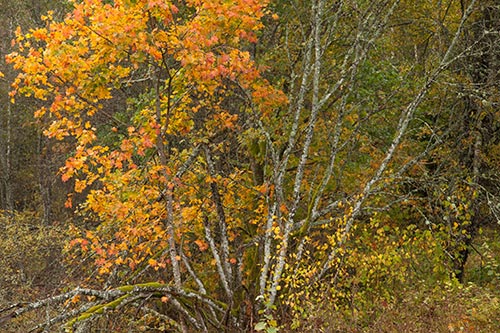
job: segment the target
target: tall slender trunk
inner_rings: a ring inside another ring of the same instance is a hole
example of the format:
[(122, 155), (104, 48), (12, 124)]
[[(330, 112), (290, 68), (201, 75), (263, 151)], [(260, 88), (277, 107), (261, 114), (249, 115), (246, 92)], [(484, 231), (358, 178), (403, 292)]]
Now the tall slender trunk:
[(6, 133), (4, 163), (4, 181), (5, 209), (11, 212), (14, 208), (13, 199), (12, 185), (11, 168), (12, 160), (11, 162), (12, 140), (12, 112), (11, 103), (7, 103)]

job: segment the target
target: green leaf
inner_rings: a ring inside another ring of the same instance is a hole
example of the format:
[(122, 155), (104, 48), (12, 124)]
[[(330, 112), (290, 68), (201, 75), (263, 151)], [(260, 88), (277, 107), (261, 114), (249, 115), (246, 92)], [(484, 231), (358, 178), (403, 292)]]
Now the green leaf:
[(257, 331), (261, 331), (265, 329), (266, 329), (267, 325), (265, 322), (260, 322), (255, 325), (255, 330)]

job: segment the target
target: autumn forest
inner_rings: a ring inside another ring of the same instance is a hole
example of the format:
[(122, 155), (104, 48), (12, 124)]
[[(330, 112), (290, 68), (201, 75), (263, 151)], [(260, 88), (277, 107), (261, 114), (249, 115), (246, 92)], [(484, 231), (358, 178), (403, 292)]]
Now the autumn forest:
[(0, 332), (417, 332), (500, 332), (500, 33), (500, 2), (491, 0), (0, 0), (0, 319)]

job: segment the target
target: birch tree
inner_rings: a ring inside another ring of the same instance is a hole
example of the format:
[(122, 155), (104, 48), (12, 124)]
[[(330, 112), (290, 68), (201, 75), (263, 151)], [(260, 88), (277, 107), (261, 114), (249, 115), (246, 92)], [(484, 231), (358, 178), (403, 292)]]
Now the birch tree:
[[(277, 129), (270, 124), (261, 124), (260, 130), (266, 142), (268, 170), (266, 181), (274, 189), (268, 199), (268, 212), (266, 232), (263, 241), (263, 266), (260, 276), (260, 290), (264, 306), (270, 310), (275, 308), (282, 289), (294, 289), (305, 298), (303, 290), (313, 282), (317, 288), (339, 277), (346, 254), (346, 244), (351, 237), (356, 237), (352, 230), (357, 224), (362, 223), (376, 210), (385, 210), (408, 199), (408, 196), (392, 199), (390, 190), (412, 166), (416, 165), (439, 143), (433, 137), (425, 148), (408, 155), (401, 147), (411, 147), (407, 131), (415, 131), (415, 116), (430, 92), (446, 71), (464, 57), (467, 51), (460, 43), (468, 19), (476, 6), (476, 1), (470, 2), (459, 15), (453, 17), (443, 16), (441, 23), (450, 28), (448, 39), (444, 43), (437, 33), (430, 37), (436, 52), (432, 53), (433, 63), (426, 63), (423, 69), (407, 63), (395, 61), (387, 39), (395, 36), (394, 32), (398, 24), (396, 17), (410, 5), (399, 1), (378, 1), (365, 4), (353, 1), (313, 1), (307, 4), (289, 2), (287, 9), (295, 19), (283, 23), (282, 52), (287, 52), (287, 69), (290, 73), (286, 80), (289, 91), (289, 106)], [(382, 82), (371, 81), (371, 90), (363, 91), (366, 70), (372, 70)], [(429, 2), (429, 8), (444, 10), (441, 4)], [(383, 194), (382, 207), (375, 203)], [(404, 81), (411, 77), (413, 85), (406, 85)], [(274, 134), (279, 130), (280, 138)], [(348, 172), (355, 172), (354, 178)]]

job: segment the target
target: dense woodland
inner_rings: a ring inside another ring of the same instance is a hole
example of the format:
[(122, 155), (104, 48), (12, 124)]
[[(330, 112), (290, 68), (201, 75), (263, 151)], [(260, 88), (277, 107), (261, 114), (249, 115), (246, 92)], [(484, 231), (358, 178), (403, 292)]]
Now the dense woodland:
[(500, 2), (495, 0), (109, 0), (0, 0), (0, 332), (500, 332)]

